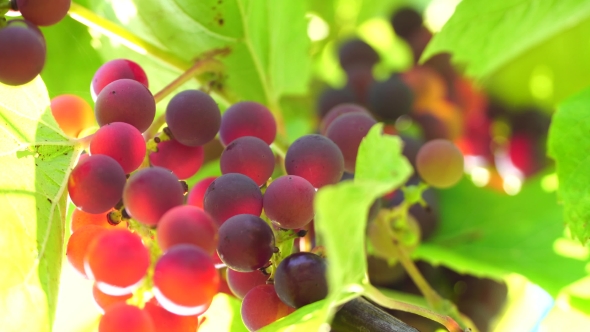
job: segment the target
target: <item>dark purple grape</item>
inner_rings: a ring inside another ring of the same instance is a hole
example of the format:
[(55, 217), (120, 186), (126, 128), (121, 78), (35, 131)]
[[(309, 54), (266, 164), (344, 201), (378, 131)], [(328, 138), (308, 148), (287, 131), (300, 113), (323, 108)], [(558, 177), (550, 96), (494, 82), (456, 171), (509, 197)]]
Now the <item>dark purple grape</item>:
[(90, 144), (90, 153), (93, 155), (105, 155), (109, 156), (118, 162), (122, 167), (125, 173), (128, 174), (137, 169), (142, 163), (145, 157), (146, 149), (146, 145), (142, 134), (133, 126), (127, 123), (121, 122), (114, 122), (100, 128), (95, 134)]
[(315, 188), (319, 188), (325, 185), (338, 183), (343, 174), (344, 168), (344, 159), (342, 153), (336, 144), (325, 136), (313, 134), (301, 137), (291, 144), (285, 156), (285, 167), (288, 174), (300, 176), (309, 181)]
[(217, 103), (207, 94), (198, 90), (185, 90), (175, 95), (170, 101), (166, 110), (166, 121), (172, 134), (177, 141), (188, 146), (200, 146), (212, 140), (216, 135), (220, 127), (221, 121), (221, 115)]
[(49, 26), (57, 23), (66, 16), (71, 4), (71, 0), (16, 0), (17, 8), (23, 17), (34, 24), (40, 26)]
[(399, 116), (409, 114), (412, 110), (414, 99), (413, 91), (402, 79), (401, 75), (393, 74), (388, 80), (380, 82), (376, 82), (372, 84), (369, 90), (369, 103), (371, 111), (378, 117), (386, 121), (395, 121)]
[(155, 116), (156, 107), (154, 98), (150, 91), (142, 84), (137, 81), (130, 79), (120, 79), (109, 84), (102, 89), (97, 98), (95, 105), (95, 114), (98, 124), (101, 126), (114, 122), (124, 122), (132, 125), (142, 132), (148, 129), (152, 122)]
[(423, 23), (421, 14), (414, 9), (409, 7), (404, 7), (395, 11), (391, 18), (391, 23), (394, 30), (396, 34), (406, 40), (410, 39), (411, 35), (415, 32), (421, 28)]
[(105, 86), (119, 79), (131, 79), (140, 82), (147, 88), (149, 88), (148, 78), (144, 70), (136, 63), (130, 60), (124, 59), (116, 59), (105, 63), (96, 72), (92, 80), (91, 89), (91, 93), (95, 99)]
[(357, 98), (354, 91), (350, 87), (346, 87), (342, 89), (333, 89), (329, 88), (323, 91), (318, 98), (317, 105), (317, 113), (321, 119), (334, 107), (340, 104), (347, 103), (354, 103), (359, 104), (360, 102)]
[(380, 58), (376, 51), (364, 41), (358, 39), (354, 39), (346, 42), (339, 47), (339, 59), (341, 67), (346, 70), (356, 66), (372, 67), (374, 65), (379, 62)]
[(374, 83), (375, 79), (374, 79), (371, 67), (359, 66), (354, 66), (346, 70), (347, 81), (346, 84), (346, 88), (352, 90), (357, 100), (360, 104), (367, 105), (369, 98), (369, 92), (370, 86)]
[(217, 252), (220, 258), (229, 268), (241, 272), (250, 272), (266, 266), (273, 254), (275, 249), (275, 240), (273, 232), (269, 225), (263, 220), (255, 215), (245, 214), (240, 214), (227, 219), (219, 229), (219, 243), (217, 248)]
[(265, 285), (269, 277), (260, 271), (256, 270), (251, 272), (240, 272), (227, 268), (227, 283), (230, 289), (234, 295), (242, 300), (250, 290), (257, 286), (261, 285)]
[(362, 106), (356, 104), (347, 103), (343, 104), (340, 104), (334, 107), (324, 116), (320, 125), (320, 133), (325, 136), (327, 129), (332, 122), (337, 118), (342, 115), (350, 113), (360, 113), (371, 114), (368, 110)]
[(251, 179), (243, 174), (235, 173), (221, 175), (210, 184), (205, 193), (203, 204), (204, 208), (214, 219), (220, 226), (229, 218), (239, 214), (249, 214), (257, 216), (261, 215), (263, 202), (262, 194), (258, 185)]
[(362, 140), (367, 134), (372, 126), (377, 123), (371, 116), (363, 113), (348, 113), (350, 114), (345, 114), (335, 119), (327, 130), (326, 136), (336, 144), (341, 151), (344, 158), (344, 168), (347, 172), (354, 173), (358, 149)]
[(219, 137), (222, 144), (226, 146), (239, 137), (248, 136), (258, 137), (269, 145), (273, 142), (276, 136), (276, 122), (271, 112), (264, 105), (254, 102), (246, 101), (234, 104), (227, 109), (223, 115), (221, 121), (221, 125), (219, 131)]
[(268, 145), (262, 140), (256, 137), (250, 136), (244, 136), (233, 140), (225, 149), (221, 155), (220, 160), (220, 167), (222, 174), (235, 173), (244, 174), (253, 180), (257, 185), (261, 186), (269, 179), (273, 172), (275, 161), (274, 154)]
[(142, 169), (131, 175), (125, 186), (123, 193), (123, 203), (128, 214), (133, 218), (142, 223), (152, 226), (156, 225), (165, 213), (176, 206), (182, 205), (184, 200), (184, 190), (177, 177), (168, 170), (160, 167), (151, 167)]
[(92, 155), (79, 162), (77, 166), (72, 170), (68, 180), (68, 192), (73, 203), (83, 211), (88, 213), (97, 214), (106, 212), (115, 206), (121, 199), (126, 180), (125, 173), (120, 165), (112, 158), (104, 155)]
[(21, 85), (33, 80), (41, 71), (44, 66), (46, 55), (46, 47), (44, 38), (40, 30), (30, 23), (23, 20), (12, 20), (7, 23), (5, 27), (0, 28), (0, 82), (9, 85)]
[(326, 275), (326, 270), (327, 266), (325, 260), (317, 255), (307, 252), (301, 252), (290, 255), (279, 264), (275, 273), (275, 289), (280, 299), (288, 305), (295, 308), (299, 308), (306, 305), (323, 299), (327, 296), (328, 290)]
[(151, 152), (149, 156), (151, 165), (167, 168), (180, 179), (187, 179), (196, 174), (203, 164), (204, 156), (204, 150), (202, 146), (191, 147), (184, 145), (173, 139), (164, 141), (158, 143), (156, 152)]
[(314, 217), (313, 201), (316, 193), (315, 188), (305, 179), (301, 177), (292, 175), (282, 176), (274, 180), (268, 187), (263, 197), (263, 206), (266, 216), (281, 228), (290, 229), (294, 229), (301, 228), (308, 224)]
[(244, 324), (248, 329), (250, 331), (256, 331), (295, 311), (282, 302), (277, 295), (273, 285), (261, 285), (252, 289), (244, 298), (241, 308), (241, 314)]

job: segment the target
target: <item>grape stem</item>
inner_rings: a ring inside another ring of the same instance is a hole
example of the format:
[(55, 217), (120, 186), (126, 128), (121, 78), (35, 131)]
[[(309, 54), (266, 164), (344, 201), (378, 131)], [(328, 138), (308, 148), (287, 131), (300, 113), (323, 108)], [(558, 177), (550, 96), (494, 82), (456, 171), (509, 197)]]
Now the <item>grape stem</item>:
[(363, 295), (365, 296), (379, 305), (389, 309), (413, 313), (432, 320), (439, 323), (447, 328), (448, 331), (453, 332), (468, 332), (473, 331), (468, 327), (464, 331), (455, 320), (449, 316), (442, 315), (428, 309), (415, 305), (392, 299), (384, 295), (376, 288), (370, 285), (365, 285), (365, 289)]

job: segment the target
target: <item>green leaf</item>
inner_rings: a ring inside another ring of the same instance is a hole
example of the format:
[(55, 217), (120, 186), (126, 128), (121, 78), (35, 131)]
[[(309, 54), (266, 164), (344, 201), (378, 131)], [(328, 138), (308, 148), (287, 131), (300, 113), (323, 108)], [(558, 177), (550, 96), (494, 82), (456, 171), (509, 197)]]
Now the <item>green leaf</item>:
[(465, 65), (466, 73), (470, 76), (481, 78), (489, 75), (525, 51), (543, 42), (549, 38), (581, 22), (590, 16), (590, 2), (577, 0), (524, 0), (518, 1), (508, 0), (492, 1), (464, 0), (457, 7), (453, 15), (443, 28), (432, 40), (423, 54), (422, 59), (426, 59), (440, 52), (452, 52), (454, 62)]
[(241, 301), (232, 296), (222, 293), (218, 293), (213, 299), (212, 303), (208, 310), (203, 314), (204, 322), (198, 329), (201, 332), (219, 332), (223, 331), (234, 332), (247, 332), (248, 330), (242, 322), (240, 310), (241, 310)]
[(259, 330), (261, 332), (279, 332), (283, 331), (287, 332), (304, 331), (319, 331), (321, 326), (325, 323), (325, 318), (323, 315), (326, 300), (322, 300), (303, 307), (297, 310), (293, 313)]
[(62, 258), (63, 238), (67, 196), (65, 192), (66, 176), (78, 154), (73, 145), (58, 128), (49, 110), (49, 99), (42, 79), (38, 78), (25, 86), (11, 87), (0, 84), (0, 121), (2, 125), (0, 135), (0, 164), (3, 174), (0, 178), (0, 190), (2, 197), (0, 204), (3, 220), (0, 227), (0, 254), (3, 267), (0, 273), (0, 321), (3, 329), (9, 331), (50, 331), (54, 317)]
[(590, 216), (590, 197), (589, 193), (590, 175), (588, 171), (590, 161), (588, 152), (590, 148), (590, 122), (588, 118), (590, 101), (590, 89), (588, 89), (560, 104), (551, 124), (548, 143), (549, 153), (556, 161), (557, 173), (559, 181), (559, 198), (563, 202), (565, 221), (571, 231), (572, 235), (586, 245), (590, 237), (590, 228), (588, 224)]
[(585, 258), (574, 258), (566, 257), (566, 253), (553, 248), (557, 240), (562, 239), (563, 230), (562, 217), (562, 210), (556, 201), (556, 194), (542, 191), (539, 177), (526, 181), (520, 193), (515, 196), (511, 196), (489, 189), (476, 187), (465, 179), (454, 187), (440, 192), (441, 219), (438, 225), (438, 229), (432, 238), (417, 248), (413, 257), (437, 264), (444, 265), (462, 273), (467, 273), (478, 276), (500, 279), (512, 273), (520, 274), (544, 289), (554, 297), (566, 286), (586, 275), (584, 268), (587, 262)]

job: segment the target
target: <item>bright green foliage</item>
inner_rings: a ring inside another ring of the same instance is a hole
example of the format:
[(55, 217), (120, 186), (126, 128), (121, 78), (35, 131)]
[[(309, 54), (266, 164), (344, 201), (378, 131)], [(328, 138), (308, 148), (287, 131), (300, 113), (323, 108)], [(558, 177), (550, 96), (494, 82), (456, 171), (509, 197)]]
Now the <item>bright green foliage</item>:
[(60, 130), (51, 115), (46, 88), (41, 79), (37, 79), (28, 84), (18, 87), (10, 87), (0, 84), (0, 117), (3, 129), (0, 135), (0, 163), (2, 170), (0, 181), (2, 221), (0, 225), (0, 260), (3, 265), (0, 275), (0, 326), (7, 331), (50, 331), (56, 304), (62, 257), (65, 212), (67, 195), (65, 191), (66, 177), (77, 155), (73, 145)]
[(217, 332), (221, 331), (244, 332), (248, 331), (242, 322), (240, 310), (241, 306), (241, 302), (233, 296), (229, 296), (226, 294), (220, 293), (215, 296), (211, 305), (207, 311), (202, 316), (206, 318), (204, 323), (199, 328), (199, 332)]
[(510, 0), (492, 1), (464, 0), (457, 7), (454, 14), (440, 32), (434, 37), (423, 55), (423, 60), (439, 52), (451, 52), (455, 63), (464, 64), (468, 75), (480, 78), (488, 76), (531, 47), (535, 46), (558, 33), (575, 25), (590, 17), (590, 2), (577, 0), (526, 0), (518, 1)]
[(563, 233), (562, 212), (555, 194), (544, 192), (540, 185), (541, 181), (537, 178), (528, 180), (518, 195), (513, 196), (483, 188), (478, 188), (466, 181), (461, 182), (453, 188), (440, 192), (441, 218), (438, 231), (415, 251), (415, 257), (432, 263), (445, 265), (459, 272), (485, 277), (500, 279), (511, 273), (519, 273), (554, 296), (564, 287), (586, 275), (584, 270), (586, 259), (575, 259), (562, 256), (553, 249), (555, 240), (559, 239)]
[(553, 118), (549, 138), (549, 153), (556, 161), (559, 184), (559, 198), (564, 205), (565, 222), (569, 227), (573, 236), (586, 245), (590, 239), (590, 229), (587, 224), (590, 219), (590, 178), (588, 153), (590, 148), (590, 121), (588, 116), (590, 111), (590, 91), (588, 89), (560, 104)]

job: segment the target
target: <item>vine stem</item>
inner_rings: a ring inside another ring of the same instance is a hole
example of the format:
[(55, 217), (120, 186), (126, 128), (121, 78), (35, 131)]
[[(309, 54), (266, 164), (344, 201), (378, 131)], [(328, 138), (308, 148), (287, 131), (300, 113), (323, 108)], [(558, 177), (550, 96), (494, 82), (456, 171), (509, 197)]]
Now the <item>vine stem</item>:
[(383, 294), (376, 288), (370, 285), (364, 285), (365, 291), (363, 295), (367, 297), (379, 305), (389, 309), (413, 313), (432, 320), (439, 323), (447, 328), (448, 331), (453, 332), (465, 332), (472, 331), (468, 328), (463, 330), (455, 320), (449, 316), (442, 315), (425, 308), (411, 304), (391, 299)]

